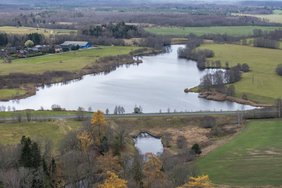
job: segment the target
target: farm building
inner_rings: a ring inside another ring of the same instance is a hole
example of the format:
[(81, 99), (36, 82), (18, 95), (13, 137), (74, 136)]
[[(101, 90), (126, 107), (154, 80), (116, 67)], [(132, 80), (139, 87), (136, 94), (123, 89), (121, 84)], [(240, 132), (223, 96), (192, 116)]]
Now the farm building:
[(71, 48), (75, 47), (79, 46), (78, 47), (83, 49), (88, 48), (90, 48), (92, 46), (89, 42), (85, 41), (66, 41), (60, 45), (63, 49), (73, 49)]

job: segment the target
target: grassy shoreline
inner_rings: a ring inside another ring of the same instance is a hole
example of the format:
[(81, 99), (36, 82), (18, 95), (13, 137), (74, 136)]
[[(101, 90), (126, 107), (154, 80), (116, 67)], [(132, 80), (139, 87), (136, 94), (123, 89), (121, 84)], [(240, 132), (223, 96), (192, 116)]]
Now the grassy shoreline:
[[(0, 74), (1, 79), (5, 80), (8, 90), (4, 87), (0, 91), (3, 95), (0, 95), (0, 100), (6, 100), (26, 98), (27, 97), (36, 94), (36, 87), (39, 85), (56, 83), (76, 79), (88, 74), (95, 74), (115, 69), (115, 68), (124, 64), (131, 64), (136, 62), (131, 56), (155, 53), (158, 53), (155, 50), (146, 48), (113, 46), (111, 47), (105, 47), (79, 51), (48, 55), (24, 59), (19, 59), (10, 64), (0, 64), (1, 69)], [(8, 85), (13, 85), (17, 84), (17, 87), (9, 88)], [(27, 83), (23, 82), (25, 76)], [(14, 74), (19, 74), (17, 79)], [(30, 77), (32, 77), (31, 82)]]
[(276, 99), (282, 96), (282, 92), (281, 88), (282, 78), (275, 73), (276, 68), (282, 58), (282, 54), (280, 49), (273, 49), (259, 48), (234, 44), (205, 44), (200, 47), (203, 49), (209, 49), (214, 51), (215, 55), (216, 56), (208, 60), (220, 60), (222, 63), (229, 62), (229, 66), (234, 66), (240, 63), (240, 64), (247, 63), (250, 67), (251, 71), (242, 75), (242, 79), (238, 82), (234, 83), (236, 93), (235, 97), (240, 98), (245, 94), (249, 100), (254, 101), (260, 103), (273, 104)]

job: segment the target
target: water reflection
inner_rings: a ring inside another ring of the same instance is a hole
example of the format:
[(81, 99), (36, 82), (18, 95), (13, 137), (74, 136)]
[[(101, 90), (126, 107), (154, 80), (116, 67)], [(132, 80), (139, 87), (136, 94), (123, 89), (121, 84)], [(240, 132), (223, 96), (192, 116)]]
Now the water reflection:
[(138, 135), (135, 140), (135, 146), (138, 150), (141, 155), (145, 155), (149, 153), (156, 154), (154, 155), (159, 155), (163, 153), (163, 145), (160, 138), (153, 137), (153, 136), (145, 132), (143, 132)]
[(137, 65), (123, 66), (118, 68), (110, 73), (84, 76), (84, 77), (67, 83), (53, 84), (49, 86), (38, 88), (37, 94), (28, 98), (16, 101), (0, 102), (0, 106), (10, 106), (18, 109), (39, 109), (42, 107), (49, 110), (54, 103), (66, 109), (71, 110), (75, 110), (79, 107), (86, 109), (90, 107), (94, 110), (98, 109), (103, 110), (109, 109), (112, 114), (116, 105), (124, 107), (126, 113), (131, 113), (136, 105), (142, 106), (144, 112), (167, 112), (167, 110), (180, 112), (191, 111), (220, 111), (233, 110), (250, 109), (251, 107), (229, 102), (223, 102), (209, 101), (204, 99), (198, 98), (198, 94), (194, 93), (184, 93), (184, 89), (193, 87), (198, 85), (202, 76), (209, 72), (214, 72), (214, 70), (208, 70), (202, 71), (198, 70), (195, 62), (177, 58), (177, 49), (184, 45), (173, 45), (169, 52), (153, 56), (146, 56), (142, 57), (143, 63)]

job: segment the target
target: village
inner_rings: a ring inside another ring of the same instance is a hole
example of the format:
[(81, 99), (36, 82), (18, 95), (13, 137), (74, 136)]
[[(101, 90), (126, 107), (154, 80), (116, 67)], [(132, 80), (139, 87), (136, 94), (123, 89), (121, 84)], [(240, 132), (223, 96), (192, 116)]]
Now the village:
[(11, 63), (13, 59), (21, 58), (25, 58), (39, 56), (49, 54), (60, 53), (69, 51), (73, 51), (83, 49), (88, 49), (92, 47), (92, 43), (85, 41), (66, 41), (61, 44), (53, 45), (45, 44), (39, 45), (41, 44), (35, 45), (34, 46), (34, 42), (31, 40), (27, 40), (24, 46), (16, 46), (6, 47), (0, 50), (0, 57), (4, 59), (3, 63)]

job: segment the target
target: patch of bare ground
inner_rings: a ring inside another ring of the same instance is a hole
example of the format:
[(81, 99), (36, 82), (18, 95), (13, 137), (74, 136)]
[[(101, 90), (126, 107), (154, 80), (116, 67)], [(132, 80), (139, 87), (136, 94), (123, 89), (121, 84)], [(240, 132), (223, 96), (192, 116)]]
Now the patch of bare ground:
[(189, 127), (173, 128), (167, 128), (161, 129), (157, 128), (153, 128), (146, 131), (153, 135), (159, 137), (161, 137), (166, 134), (170, 134), (171, 136), (171, 145), (176, 145), (176, 141), (179, 136), (183, 136), (186, 138), (188, 145), (188, 147), (192, 147), (193, 144), (197, 143), (201, 145), (205, 145), (209, 143), (209, 139), (208, 135), (210, 131), (210, 130), (203, 128), (202, 128), (195, 126), (187, 126)]

